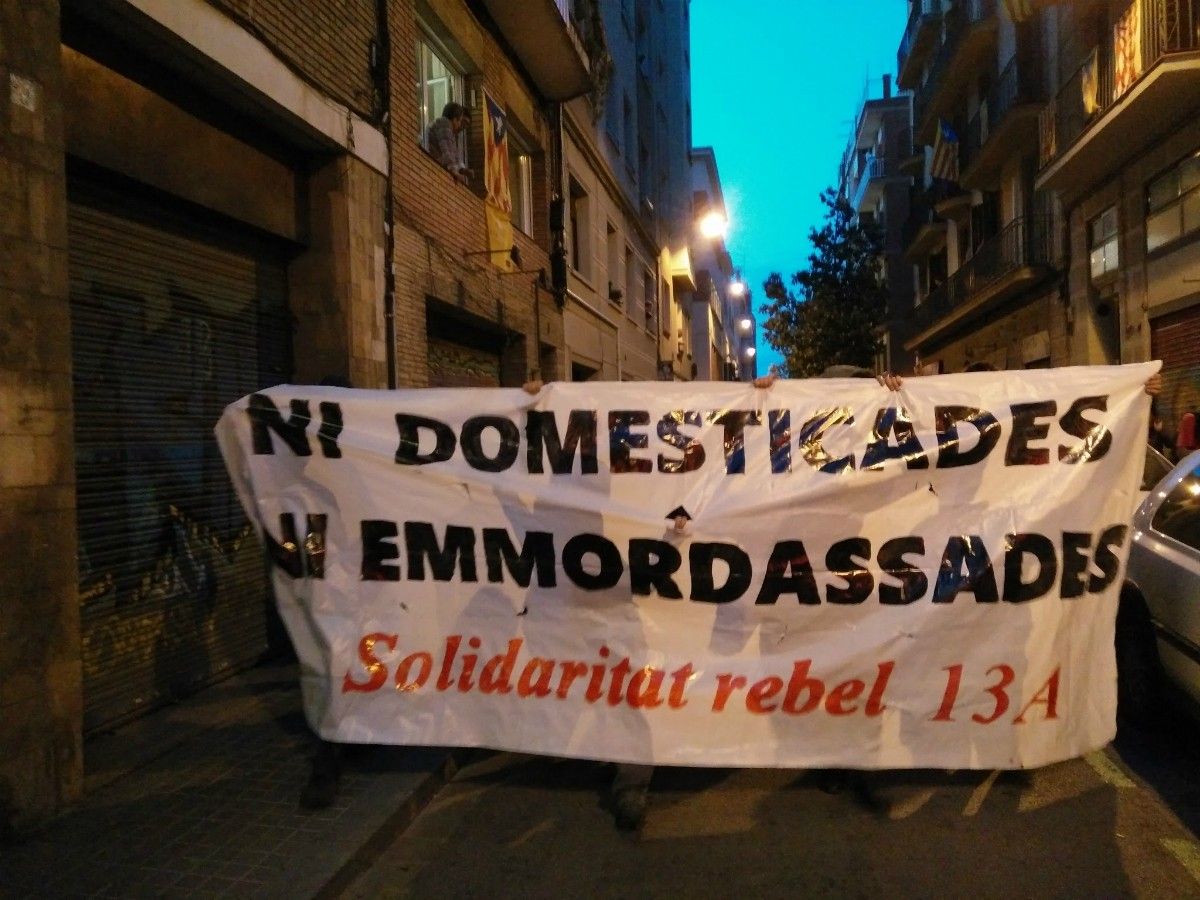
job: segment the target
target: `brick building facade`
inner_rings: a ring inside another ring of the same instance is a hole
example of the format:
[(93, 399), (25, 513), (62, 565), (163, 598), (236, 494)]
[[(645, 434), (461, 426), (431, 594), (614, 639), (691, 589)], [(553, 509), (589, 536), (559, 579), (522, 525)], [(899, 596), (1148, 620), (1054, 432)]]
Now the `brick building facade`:
[[(512, 19), (512, 5), (487, 0), (3, 0), (0, 4), (0, 39), (0, 250), (0, 292), (6, 323), (0, 347), (0, 528), (14, 559), (0, 585), (0, 830), (33, 828), (80, 795), (86, 733), (115, 725), (256, 660), (279, 639), (258, 548), (228, 483), (210, 431), (224, 405), (249, 392), (281, 382), (388, 386), (518, 385), (532, 373), (563, 378), (563, 315), (551, 285), (551, 201), (562, 185), (559, 104), (590, 89), (596, 45), (580, 38), (567, 12), (549, 4), (542, 15)], [(489, 243), (482, 177), (484, 96), (502, 110), (510, 128), (517, 271), (503, 272)], [(475, 178), (461, 185), (428, 154), (427, 127), (449, 98), (474, 110), (464, 147)]]

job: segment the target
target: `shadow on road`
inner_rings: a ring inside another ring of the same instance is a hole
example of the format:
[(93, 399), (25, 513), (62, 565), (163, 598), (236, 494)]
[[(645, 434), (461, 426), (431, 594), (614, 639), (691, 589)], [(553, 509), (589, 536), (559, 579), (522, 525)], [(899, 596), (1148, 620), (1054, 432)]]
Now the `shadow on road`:
[(1181, 696), (1173, 694), (1151, 720), (1143, 722), (1121, 722), (1113, 747), (1127, 767), (1157, 792), (1163, 801), (1194, 835), (1200, 836), (1200, 783), (1196, 778), (1196, 767), (1200, 757), (1200, 713)]

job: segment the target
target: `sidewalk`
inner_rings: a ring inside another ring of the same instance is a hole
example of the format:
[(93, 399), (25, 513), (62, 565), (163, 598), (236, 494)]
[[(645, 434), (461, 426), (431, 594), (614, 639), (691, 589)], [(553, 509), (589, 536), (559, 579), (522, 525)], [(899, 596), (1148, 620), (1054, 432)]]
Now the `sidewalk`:
[(303, 718), (294, 663), (272, 663), (245, 672), (119, 730), (86, 742), (86, 789), (83, 801), (25, 844), (0, 847), (0, 897), (212, 897), (303, 898), (335, 894), (409, 823), (453, 769), (449, 751), (407, 748), (361, 747), (348, 749), (337, 800), (329, 809), (312, 812), (299, 809), (297, 801), (308, 775), (313, 739)]

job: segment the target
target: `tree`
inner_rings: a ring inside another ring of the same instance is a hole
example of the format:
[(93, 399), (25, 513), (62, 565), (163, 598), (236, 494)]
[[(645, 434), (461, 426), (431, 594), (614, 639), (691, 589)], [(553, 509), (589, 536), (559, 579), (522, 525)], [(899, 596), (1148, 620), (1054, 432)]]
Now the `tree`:
[(882, 344), (878, 333), (884, 321), (887, 293), (881, 279), (881, 237), (874, 223), (858, 221), (850, 204), (830, 188), (821, 193), (821, 200), (827, 209), (823, 227), (810, 229), (809, 238), (813, 248), (807, 269), (792, 274), (793, 292), (774, 271), (763, 284), (768, 301), (761, 309), (767, 316), (763, 329), (767, 342), (784, 356), (783, 372), (784, 377), (811, 377), (836, 364), (872, 367)]

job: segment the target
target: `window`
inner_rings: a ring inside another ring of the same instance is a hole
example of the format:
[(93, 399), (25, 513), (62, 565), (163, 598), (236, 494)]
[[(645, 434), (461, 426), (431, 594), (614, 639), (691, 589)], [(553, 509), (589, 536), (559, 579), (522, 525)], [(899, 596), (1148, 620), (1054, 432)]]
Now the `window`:
[(590, 276), (591, 263), (590, 246), (589, 201), (588, 195), (579, 182), (573, 176), (569, 178), (569, 219), (571, 262), (572, 268), (580, 275), (584, 277)]
[(1155, 514), (1152, 524), (1153, 529), (1192, 548), (1200, 548), (1200, 469), (1188, 474), (1167, 496)]
[(638, 268), (633, 250), (630, 246), (626, 245), (624, 254), (625, 276), (625, 307), (628, 315), (633, 318), (639, 301), (637, 286), (637, 272)]
[(643, 271), (643, 296), (644, 314), (648, 325), (653, 320), (653, 312), (657, 305), (656, 284), (656, 280), (653, 274), (648, 270)]
[(533, 202), (532, 198), (533, 176), (533, 161), (528, 149), (510, 128), (508, 132), (508, 146), (510, 170), (510, 191), (512, 207), (511, 220), (514, 226), (526, 234), (532, 234), (533, 220)]
[(1093, 281), (1107, 273), (1116, 271), (1119, 263), (1118, 228), (1116, 206), (1107, 209), (1089, 224), (1090, 274)]
[(624, 91), (623, 96), (623, 151), (627, 157), (626, 165), (632, 174), (632, 156), (637, 145), (637, 140), (634, 122), (633, 106), (628, 93)]
[[(419, 116), (419, 131), (418, 140), (425, 149), (429, 150), (428, 130), (441, 113), (446, 103), (453, 101), (463, 103), (463, 74), (452, 64), (450, 54), (428, 34), (422, 33), (418, 40), (418, 68), (417, 97)], [(458, 137), (463, 143), (463, 158), (466, 159), (465, 146), (465, 131)]]
[(612, 222), (607, 222), (606, 227), (606, 261), (607, 295), (609, 302), (620, 305), (623, 291), (619, 279), (620, 247), (620, 240), (618, 232)]
[(621, 102), (624, 96), (615, 78), (610, 78), (605, 101), (604, 113), (606, 134), (613, 147), (620, 153), (622, 145), (622, 135), (621, 131), (623, 110)]
[(666, 337), (670, 337), (670, 333), (672, 318), (671, 302), (669, 287), (665, 282), (660, 285), (659, 300), (657, 308), (657, 318), (661, 332)]
[(1200, 151), (1180, 162), (1172, 169), (1151, 182), (1147, 189), (1147, 209), (1146, 230), (1147, 250), (1152, 251), (1177, 239), (1200, 229)]
[(1147, 492), (1153, 490), (1158, 483), (1169, 474), (1174, 465), (1155, 449), (1147, 447), (1145, 457), (1141, 486), (1141, 490)]

